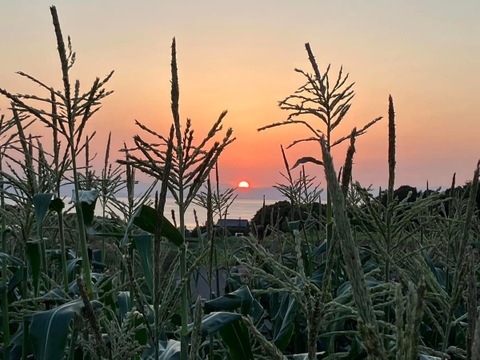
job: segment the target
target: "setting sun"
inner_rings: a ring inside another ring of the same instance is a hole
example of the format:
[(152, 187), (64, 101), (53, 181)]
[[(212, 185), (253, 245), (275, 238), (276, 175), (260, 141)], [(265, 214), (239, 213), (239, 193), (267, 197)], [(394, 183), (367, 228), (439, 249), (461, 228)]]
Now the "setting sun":
[(246, 181), (240, 181), (238, 185), (239, 188), (246, 189), (250, 187), (249, 183)]

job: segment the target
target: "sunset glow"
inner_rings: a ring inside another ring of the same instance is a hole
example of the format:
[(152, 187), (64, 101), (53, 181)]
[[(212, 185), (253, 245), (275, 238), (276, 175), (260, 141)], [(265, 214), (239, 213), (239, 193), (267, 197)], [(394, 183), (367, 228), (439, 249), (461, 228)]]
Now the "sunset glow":
[[(382, 115), (382, 120), (357, 139), (352, 181), (385, 188), (388, 176), (387, 153), (387, 107), (389, 94), (393, 95), (397, 124), (397, 156), (396, 183), (424, 187), (428, 180), (431, 187), (448, 186), (455, 172), (459, 184), (471, 178), (479, 153), (480, 120), (476, 109), (480, 71), (479, 21), (480, 1), (466, 0), (460, 3), (434, 0), (416, 1), (322, 2), (311, 0), (300, 2), (247, 0), (242, 2), (208, 1), (116, 2), (87, 0), (80, 2), (59, 2), (57, 7), (64, 36), (70, 35), (77, 59), (71, 73), (81, 81), (82, 93), (90, 88), (96, 76), (103, 78), (111, 69), (116, 71), (106, 88), (115, 92), (103, 100), (102, 108), (93, 118), (85, 132), (97, 134), (91, 143), (90, 154), (97, 154), (92, 164), (100, 169), (108, 134), (112, 132), (111, 158), (120, 158), (122, 145), (133, 146), (133, 136), (142, 132), (135, 125), (135, 118), (153, 131), (166, 137), (172, 120), (170, 94), (170, 48), (172, 38), (176, 36), (180, 95), (180, 113), (182, 124), (191, 117), (195, 144), (200, 143), (223, 110), (228, 110), (223, 129), (231, 127), (237, 140), (227, 147), (219, 159), (220, 179), (223, 184), (238, 184), (238, 188), (248, 188), (248, 182), (237, 182), (243, 175), (255, 185), (248, 194), (259, 188), (269, 188), (284, 181), (284, 162), (280, 149), (283, 144), (290, 166), (302, 157), (322, 158), (318, 142), (302, 142), (287, 148), (294, 141), (311, 137), (307, 128), (298, 124), (257, 131), (259, 127), (286, 120), (289, 113), (280, 109), (277, 104), (304, 84), (304, 79), (294, 68), (313, 73), (303, 44), (310, 42), (321, 73), (331, 64), (330, 74), (334, 80), (341, 67), (355, 85), (352, 106), (344, 120), (335, 130), (335, 139), (348, 135), (354, 127), (359, 127)], [(62, 79), (49, 9), (51, 1), (39, 0), (34, 2), (5, 1), (0, 18), (2, 58), (0, 70), (0, 87), (14, 93), (30, 93), (47, 98), (51, 95), (40, 87), (15, 73), (20, 70), (33, 76), (43, 83), (62, 89)], [(337, 172), (345, 158), (347, 141), (332, 149)], [(317, 165), (305, 164), (306, 171), (324, 185), (323, 168)], [(9, 99), (0, 97), (0, 113), (10, 118)], [(316, 129), (324, 130), (324, 125), (319, 119), (304, 117)], [(46, 128), (34, 125), (29, 129), (35, 137)], [(325, 14), (319, 22), (317, 14)], [(295, 177), (299, 168), (291, 171)], [(146, 176), (139, 181), (149, 182)]]
[(246, 181), (240, 181), (238, 185), (238, 188), (244, 189), (248, 189), (250, 186), (248, 182)]

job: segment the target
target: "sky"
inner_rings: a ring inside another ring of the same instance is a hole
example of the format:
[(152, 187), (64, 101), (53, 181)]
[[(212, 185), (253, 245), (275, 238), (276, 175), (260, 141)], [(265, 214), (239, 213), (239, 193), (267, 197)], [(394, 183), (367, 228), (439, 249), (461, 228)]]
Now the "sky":
[[(429, 183), (430, 188), (449, 186), (454, 172), (460, 185), (470, 179), (479, 158), (480, 117), (477, 110), (480, 76), (478, 61), (480, 57), (480, 2), (467, 0), (455, 2), (447, 0), (359, 1), (280, 0), (210, 1), (185, 0), (143, 1), (110, 0), (56, 1), (32, 1), (19, 0), (2, 2), (0, 17), (0, 87), (12, 92), (43, 94), (39, 88), (14, 73), (23, 71), (60, 89), (61, 76), (49, 6), (53, 4), (57, 7), (64, 35), (70, 35), (77, 58), (72, 74), (86, 90), (96, 77), (104, 77), (111, 69), (116, 71), (107, 87), (115, 92), (103, 102), (102, 109), (91, 121), (89, 130), (97, 132), (93, 145), (98, 155), (96, 162), (101, 163), (108, 133), (113, 132), (113, 156), (120, 156), (117, 150), (125, 143), (133, 145), (132, 135), (142, 133), (134, 124), (135, 118), (157, 132), (166, 134), (171, 123), (170, 100), (170, 49), (172, 38), (176, 37), (180, 87), (180, 111), (182, 122), (191, 117), (198, 142), (223, 110), (229, 110), (223, 128), (232, 127), (237, 140), (224, 151), (219, 164), (221, 182), (233, 187), (245, 179), (256, 190), (285, 182), (281, 173), (285, 173), (280, 146), (286, 147), (293, 141), (310, 135), (304, 127), (291, 125), (259, 132), (258, 127), (285, 120), (289, 113), (278, 108), (278, 103), (304, 83), (304, 78), (293, 70), (299, 68), (312, 73), (304, 45), (309, 41), (321, 70), (331, 63), (333, 75), (342, 67), (356, 85), (352, 108), (334, 137), (348, 134), (353, 127), (358, 127), (380, 116), (385, 118), (357, 140), (353, 178), (365, 186), (386, 187), (388, 174), (387, 153), (387, 123), (388, 95), (393, 96), (396, 111), (397, 145), (396, 185), (408, 184), (423, 188)], [(286, 153), (291, 165), (302, 156), (321, 157), (320, 146), (314, 142), (289, 148)], [(323, 186), (323, 168), (309, 164), (306, 171)], [(344, 162), (346, 147), (339, 146), (332, 151), (337, 169)], [(1, 98), (0, 113), (8, 115), (8, 102)], [(322, 128), (318, 120), (308, 118), (314, 126)], [(41, 125), (32, 131), (43, 132)]]

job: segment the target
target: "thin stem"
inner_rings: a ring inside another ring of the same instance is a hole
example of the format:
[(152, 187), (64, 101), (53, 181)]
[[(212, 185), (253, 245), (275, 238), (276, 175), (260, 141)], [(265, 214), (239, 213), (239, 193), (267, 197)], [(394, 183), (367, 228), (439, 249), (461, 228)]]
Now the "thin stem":
[[(27, 360), (29, 354), (28, 349), (30, 345), (29, 338), (30, 340), (29, 331), (29, 322), (26, 316), (23, 316), (23, 323), (22, 356), (22, 360)], [(26, 263), (23, 268), (23, 274), (22, 272), (23, 277), (22, 290), (23, 294), (22, 294), (26, 299), (27, 297), (27, 293), (28, 271), (28, 267)]]
[(395, 173), (396, 157), (395, 150), (396, 152), (395, 144), (396, 140), (395, 125), (395, 114), (393, 100), (392, 96), (390, 94), (389, 99), (389, 107), (388, 111), (389, 115), (388, 129), (389, 127), (388, 140), (388, 162), (389, 168), (388, 191), (388, 203), (391, 203), (393, 201), (393, 197), (395, 178)]
[(170, 174), (172, 159), (174, 129), (172, 125), (170, 132), (166, 157), (166, 165), (162, 180), (160, 195), (160, 197), (156, 199), (156, 205), (157, 215), (153, 248), (154, 281), (154, 302), (155, 328), (155, 358), (159, 358), (159, 349), (158, 345), (159, 341), (160, 317), (160, 313), (159, 309), (160, 305), (160, 300), (162, 297), (162, 293), (160, 287), (160, 272), (161, 274), (160, 264), (161, 233), (163, 222), (163, 215), (166, 203), (167, 189), (168, 191), (167, 185)]
[[(55, 171), (57, 175), (56, 190), (57, 194), (56, 195), (58, 200), (62, 199), (61, 198), (61, 184), (62, 174), (63, 170), (60, 169), (60, 162), (59, 155), (60, 147), (58, 137), (58, 127), (57, 110), (55, 101), (55, 97), (52, 90), (51, 96), (52, 108), (53, 135), (54, 161), (54, 165)], [(68, 272), (67, 263), (66, 244), (64, 227), (63, 210), (63, 201), (62, 204), (62, 208), (58, 209), (58, 213), (57, 217), (59, 229), (59, 233), (61, 252), (61, 264), (62, 268), (63, 284), (65, 293), (68, 293), (69, 289), (68, 284)]]
[[(386, 217), (386, 230), (385, 234), (386, 248), (386, 253), (390, 254), (392, 243), (392, 220), (394, 208), (394, 191), (395, 175), (396, 155), (395, 138), (396, 140), (395, 127), (395, 114), (392, 95), (389, 95), (389, 104), (388, 111), (389, 115), (388, 128), (388, 160), (389, 172), (387, 196)], [(390, 283), (390, 258), (386, 256), (385, 263), (385, 282)], [(385, 314), (385, 321), (390, 323), (390, 311), (387, 310)]]
[(79, 199), (79, 190), (80, 186), (78, 176), (74, 151), (72, 146), (72, 163), (74, 186), (74, 202), (77, 219), (81, 250), (82, 254), (82, 261), (83, 273), (85, 284), (86, 290), (89, 297), (93, 296), (93, 286), (91, 276), (90, 262), (88, 254), (88, 249), (86, 232), (82, 208)]
[(69, 66), (64, 42), (56, 9), (53, 5), (50, 8), (56, 35), (59, 55), (61, 62), (65, 96), (65, 100), (66, 114), (69, 127), (69, 133), (67, 139), (71, 154), (73, 176), (74, 188), (74, 203), (76, 212), (82, 256), (82, 263), (84, 280), (87, 293), (89, 297), (93, 296), (93, 288), (88, 250), (86, 233), (81, 205), (79, 198), (79, 191), (80, 187), (78, 170), (76, 160), (75, 132), (75, 114), (72, 109), (71, 92), (69, 76)]
[(59, 228), (59, 232), (61, 251), (62, 273), (65, 293), (68, 293), (69, 289), (68, 273), (67, 262), (67, 255), (64, 225), (63, 210), (60, 210), (57, 216)]
[[(9, 330), (9, 317), (7, 275), (7, 271), (8, 271), (6, 258), (3, 258), (2, 261), (2, 309), (3, 331), (3, 340), (4, 358), (8, 359), (9, 357), (10, 331)], [(0, 204), (2, 212), (1, 217), (1, 234), (2, 252), (7, 255), (6, 221), (5, 216), (5, 198), (3, 180), (2, 172), (3, 154), (3, 149), (0, 149)]]
[[(184, 151), (181, 132), (179, 108), (179, 84), (177, 63), (176, 54), (176, 42), (173, 38), (171, 52), (171, 73), (172, 77), (171, 94), (171, 107), (173, 119), (176, 141), (176, 145), (175, 150), (178, 163), (178, 196), (179, 218), (180, 231), (183, 238), (185, 238), (185, 218), (186, 206), (184, 198), (185, 185), (184, 180), (185, 169), (184, 165)], [(183, 286), (181, 294), (181, 360), (188, 360), (188, 313), (189, 309), (188, 294), (188, 286)], [(183, 280), (187, 272), (187, 247), (185, 241), (180, 248), (180, 276)]]

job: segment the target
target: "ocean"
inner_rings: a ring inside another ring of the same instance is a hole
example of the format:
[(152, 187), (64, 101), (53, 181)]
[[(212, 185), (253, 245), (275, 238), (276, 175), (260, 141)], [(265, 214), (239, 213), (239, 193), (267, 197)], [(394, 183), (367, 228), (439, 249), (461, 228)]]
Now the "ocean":
[[(263, 206), (263, 199), (253, 199), (237, 198), (229, 208), (227, 218), (230, 219), (240, 219), (251, 220), (259, 209)], [(194, 229), (196, 226), (194, 211), (195, 209), (198, 219), (199, 226), (206, 224), (207, 210), (196, 204), (191, 204), (187, 210), (185, 217), (185, 224), (187, 229)], [(176, 219), (177, 227), (179, 223), (178, 212), (178, 207), (175, 203), (174, 199), (167, 197), (164, 213), (164, 216), (173, 223), (172, 218), (172, 210), (174, 210)], [(101, 206), (101, 202), (97, 200), (95, 212), (96, 216), (102, 214)], [(270, 200), (266, 199), (264, 204), (271, 205), (278, 201), (273, 199)], [(126, 198), (117, 198), (120, 200), (127, 202)], [(215, 224), (218, 219), (217, 215), (214, 220)], [(70, 199), (66, 199), (67, 203)]]
[[(245, 219), (250, 221), (258, 210), (263, 206), (263, 199), (236, 199), (229, 208), (227, 218), (232, 219)], [(185, 217), (185, 224), (188, 230), (196, 227), (194, 213), (194, 209), (197, 214), (199, 224), (201, 225), (205, 224), (207, 213), (205, 209), (193, 203), (187, 210)], [(172, 220), (171, 210), (173, 209), (176, 214), (178, 225), (178, 209), (173, 199), (167, 198), (164, 214), (167, 219)], [(268, 205), (273, 204), (279, 200), (266, 200), (264, 204)], [(218, 219), (214, 219), (215, 223)]]

